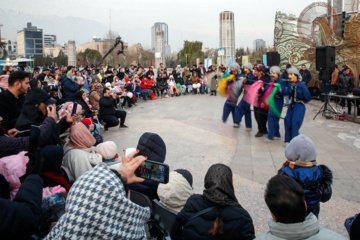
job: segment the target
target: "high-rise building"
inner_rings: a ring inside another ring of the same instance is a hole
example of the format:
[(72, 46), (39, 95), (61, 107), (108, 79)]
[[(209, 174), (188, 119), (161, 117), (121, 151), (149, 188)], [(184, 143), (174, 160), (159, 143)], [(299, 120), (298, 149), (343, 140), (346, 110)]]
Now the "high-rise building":
[(262, 39), (257, 39), (253, 41), (253, 51), (258, 51), (258, 50), (266, 48), (266, 42)]
[(164, 41), (165, 35), (164, 31), (158, 30), (160, 31), (156, 31), (155, 37), (156, 35), (155, 42), (155, 67), (157, 70), (160, 66), (160, 63), (163, 63), (163, 66), (166, 67), (165, 56), (165, 45)]
[(228, 60), (230, 56), (234, 62), (235, 60), (235, 38), (234, 17), (234, 13), (229, 11), (224, 11), (220, 13), (219, 35), (219, 48), (223, 49), (222, 54), (223, 52), (223, 56), (219, 56), (221, 61), (221, 64), (228, 65)]
[(54, 35), (44, 34), (44, 47), (55, 47), (56, 43), (57, 43), (56, 40), (56, 35)]
[(76, 66), (76, 50), (75, 41), (73, 41), (69, 40), (68, 43), (67, 47), (68, 53), (68, 66)]
[(27, 27), (17, 33), (17, 55), (23, 57), (42, 57), (43, 55), (43, 31), (42, 29), (38, 29), (36, 26), (32, 26), (31, 22), (27, 22)]
[[(168, 45), (169, 45), (168, 36), (168, 25), (165, 23), (161, 22), (157, 22), (152, 26), (151, 31), (151, 35), (152, 39), (151, 44), (152, 51), (154, 52), (156, 47), (156, 32), (159, 31), (163, 31), (164, 33), (164, 42), (165, 46)], [(165, 51), (165, 55), (169, 55), (172, 53), (170, 52)], [(172, 48), (169, 47), (171, 46), (167, 47), (168, 51)]]

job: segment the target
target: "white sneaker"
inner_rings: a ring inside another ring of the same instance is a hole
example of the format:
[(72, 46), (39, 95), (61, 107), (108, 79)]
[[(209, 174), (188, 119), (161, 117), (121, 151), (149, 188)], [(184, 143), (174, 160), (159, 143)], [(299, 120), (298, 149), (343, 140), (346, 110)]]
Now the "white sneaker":
[(246, 131), (252, 131), (252, 128), (246, 128)]
[(274, 137), (273, 140), (280, 140), (282, 138), (278, 137)]
[(236, 128), (240, 128), (240, 125), (238, 124), (234, 124), (233, 127)]

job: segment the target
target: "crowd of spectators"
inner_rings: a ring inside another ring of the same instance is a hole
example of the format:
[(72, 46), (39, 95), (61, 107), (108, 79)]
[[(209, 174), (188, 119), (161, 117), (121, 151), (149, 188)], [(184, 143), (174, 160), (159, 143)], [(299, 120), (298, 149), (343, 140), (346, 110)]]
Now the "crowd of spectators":
[[(0, 237), (4, 239), (146, 239), (146, 225), (152, 217), (150, 209), (136, 204), (129, 200), (129, 189), (143, 194), (151, 200), (158, 199), (163, 206), (178, 212), (170, 234), (172, 239), (346, 239), (335, 232), (319, 227), (320, 202), (326, 202), (331, 198), (333, 177), (330, 168), (317, 164), (315, 144), (305, 135), (296, 136), (287, 146), (285, 152), (286, 160), (276, 176), (270, 179), (266, 187), (264, 198), (271, 213), (269, 224), (270, 231), (260, 235), (255, 233), (252, 217), (237, 198), (235, 193), (231, 168), (221, 163), (210, 166), (205, 176), (203, 194), (194, 194), (192, 172), (183, 168), (171, 171), (167, 185), (136, 177), (134, 171), (148, 158), (161, 164), (166, 160), (166, 144), (157, 133), (143, 133), (136, 148), (127, 149), (118, 154), (118, 146), (113, 142), (104, 140), (100, 133), (102, 127), (106, 130), (111, 127), (128, 128), (125, 124), (126, 112), (118, 106), (126, 102), (130, 108), (141, 96), (144, 100), (159, 97), (164, 93), (174, 95), (210, 93), (216, 95), (216, 77), (211, 67), (206, 71), (202, 65), (198, 68), (194, 65), (191, 71), (186, 67), (182, 70), (179, 65), (169, 76), (165, 68), (158, 69), (157, 79), (151, 67), (146, 73), (141, 67), (132, 66), (124, 69), (92, 69), (88, 67), (81, 71), (71, 67), (50, 70), (44, 67), (41, 74), (35, 71), (34, 77), (23, 71), (6, 70), (1, 78), (8, 82), (1, 85), (0, 104)], [(357, 215), (346, 220), (345, 225), (351, 237), (355, 240), (359, 233), (359, 219)]]

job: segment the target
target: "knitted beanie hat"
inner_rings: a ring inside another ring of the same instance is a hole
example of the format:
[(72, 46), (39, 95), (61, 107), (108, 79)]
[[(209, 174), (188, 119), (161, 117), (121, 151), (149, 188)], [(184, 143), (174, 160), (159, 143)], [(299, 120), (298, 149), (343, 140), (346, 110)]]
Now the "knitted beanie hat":
[(95, 151), (101, 155), (104, 161), (105, 160), (110, 160), (115, 158), (117, 154), (117, 148), (116, 144), (112, 141), (107, 141), (102, 143), (101, 143), (97, 145)]
[(193, 183), (193, 178), (191, 173), (187, 170), (183, 169), (176, 169), (178, 170), (173, 170), (176, 172), (180, 174), (187, 180), (190, 185), (191, 187)]
[(316, 160), (317, 154), (314, 144), (311, 139), (304, 135), (298, 135), (290, 141), (285, 150), (285, 154), (286, 158), (290, 161), (309, 162)]

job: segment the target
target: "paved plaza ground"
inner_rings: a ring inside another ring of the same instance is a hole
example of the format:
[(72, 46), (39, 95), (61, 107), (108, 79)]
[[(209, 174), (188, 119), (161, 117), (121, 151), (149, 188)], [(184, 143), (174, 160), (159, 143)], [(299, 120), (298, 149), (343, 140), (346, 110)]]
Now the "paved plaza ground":
[[(264, 141), (265, 137), (261, 138), (254, 137), (257, 131), (257, 125), (253, 115), (253, 128), (251, 132), (246, 131), (243, 119), (240, 129), (233, 128), (231, 115), (225, 125), (221, 120), (222, 111), (225, 98), (219, 96), (201, 95), (189, 95), (179, 97), (158, 99), (154, 101), (139, 102), (137, 106), (125, 110), (128, 112), (126, 123), (130, 129), (110, 128), (108, 132), (102, 133), (106, 140), (111, 140), (117, 143), (119, 152), (130, 147), (136, 147), (139, 138), (145, 132), (153, 132), (159, 134), (165, 141), (167, 149), (166, 163), (170, 166), (170, 170), (182, 168), (187, 169), (193, 174), (194, 180), (193, 186), (196, 193), (202, 193), (204, 177), (208, 168), (214, 163), (223, 163), (230, 166), (233, 171), (234, 184), (236, 195), (241, 205), (248, 210), (254, 222), (256, 235), (268, 230), (267, 221), (270, 215), (263, 198), (266, 183), (277, 171), (285, 161), (283, 140), (276, 140), (270, 143)], [(320, 115), (314, 120), (313, 119), (321, 105), (320, 101), (313, 100), (307, 105), (306, 116), (300, 132), (312, 139), (316, 146), (318, 164), (326, 164), (333, 172), (334, 177), (333, 190), (333, 195), (330, 201), (321, 205), (319, 218), (321, 226), (329, 228), (347, 236), (346, 231), (343, 224), (346, 218), (360, 212), (360, 125), (355, 123), (332, 120), (327, 119)], [(281, 134), (284, 135), (283, 120), (280, 120)], [(283, 108), (282, 116), (285, 116), (287, 108)]]

